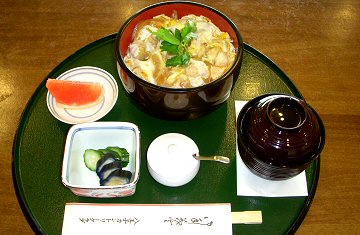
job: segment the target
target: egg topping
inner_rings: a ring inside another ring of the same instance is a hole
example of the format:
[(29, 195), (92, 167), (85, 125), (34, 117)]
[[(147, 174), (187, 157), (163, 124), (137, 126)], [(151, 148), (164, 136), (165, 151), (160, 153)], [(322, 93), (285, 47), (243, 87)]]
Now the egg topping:
[[(172, 88), (186, 88), (197, 87), (212, 82), (220, 77), (231, 67), (234, 62), (236, 53), (230, 37), (227, 32), (223, 32), (207, 18), (203, 16), (187, 15), (179, 19), (172, 18), (162, 14), (139, 23), (134, 31), (133, 40), (124, 59), (126, 64), (136, 75), (149, 82), (160, 86)], [(195, 22), (196, 26), (195, 36), (191, 41), (187, 49), (190, 56), (189, 62), (185, 65), (172, 66), (166, 66), (166, 61), (172, 56), (166, 51), (160, 49), (162, 41), (152, 33), (158, 31), (161, 27), (171, 30), (174, 34), (176, 29), (181, 31), (189, 21)]]

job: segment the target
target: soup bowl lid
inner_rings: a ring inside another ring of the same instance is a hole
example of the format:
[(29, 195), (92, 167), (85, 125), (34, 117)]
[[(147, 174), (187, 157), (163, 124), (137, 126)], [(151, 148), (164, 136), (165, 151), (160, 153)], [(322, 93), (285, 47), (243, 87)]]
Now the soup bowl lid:
[(247, 103), (240, 112), (237, 122), (237, 128), (239, 147), (245, 147), (252, 157), (272, 167), (293, 168), (299, 168), (307, 165), (321, 153), (325, 142), (325, 129), (320, 117), (312, 107), (311, 107), (303, 100), (293, 96), (282, 94), (267, 94), (255, 98)]

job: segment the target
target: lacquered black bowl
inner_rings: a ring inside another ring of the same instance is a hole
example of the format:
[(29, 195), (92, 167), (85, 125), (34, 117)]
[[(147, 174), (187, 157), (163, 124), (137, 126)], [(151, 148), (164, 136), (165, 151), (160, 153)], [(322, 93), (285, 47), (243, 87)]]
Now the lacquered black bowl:
[(271, 180), (283, 180), (291, 178), (297, 175), (307, 168), (313, 160), (319, 157), (325, 143), (325, 128), (321, 119), (317, 112), (303, 100), (292, 96), (281, 94), (267, 94), (255, 98), (247, 103), (240, 112), (237, 121), (237, 137), (238, 149), (241, 157), (246, 166), (255, 174), (263, 178)]
[[(154, 116), (166, 119), (177, 120), (185, 120), (198, 118), (216, 109), (227, 100), (240, 73), (240, 69), (243, 57), (243, 40), (237, 27), (229, 18), (219, 11), (209, 6), (199, 3), (183, 1), (172, 1), (155, 4), (147, 7), (141, 10), (129, 18), (120, 29), (116, 38), (115, 45), (115, 50), (118, 67), (119, 76), (125, 89), (131, 98), (142, 110)], [(234, 63), (228, 71), (220, 78), (208, 84), (199, 87), (191, 88), (168, 88), (155, 85), (144, 80), (136, 75), (125, 65), (124, 58), (128, 50), (129, 45), (132, 41), (133, 32), (139, 22), (153, 17), (160, 14), (171, 16), (175, 10), (179, 18), (189, 14), (202, 15), (210, 19), (220, 30), (228, 33), (233, 41), (233, 44), (236, 50), (236, 55)]]

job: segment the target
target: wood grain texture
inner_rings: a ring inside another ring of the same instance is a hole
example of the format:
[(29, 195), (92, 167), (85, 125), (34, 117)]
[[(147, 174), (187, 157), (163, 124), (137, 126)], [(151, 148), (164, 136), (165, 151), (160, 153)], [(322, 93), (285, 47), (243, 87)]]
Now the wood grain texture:
[[(324, 121), (326, 129), (326, 145), (321, 158), (320, 179), (316, 195), (309, 212), (296, 234), (360, 234), (360, 182), (359, 177), (360, 167), (360, 81), (359, 76), (360, 66), (360, 1), (354, 0), (343, 1), (331, 0), (324, 1), (306, 0), (301, 1), (283, 0), (245, 0), (239, 1), (224, 0), (222, 1), (199, 1), (214, 7), (228, 15), (240, 29), (245, 41), (272, 59), (292, 80), (312, 107), (316, 109)], [(70, 55), (89, 43), (117, 31), (127, 18), (140, 9), (156, 1), (135, 0), (97, 1), (93, 0), (73, 1), (60, 0), (36, 1), (5, 0), (0, 2), (0, 162), (2, 177), (0, 183), (0, 234), (34, 234), (21, 211), (14, 189), (11, 170), (12, 144), (22, 112), (34, 91), (53, 68)]]

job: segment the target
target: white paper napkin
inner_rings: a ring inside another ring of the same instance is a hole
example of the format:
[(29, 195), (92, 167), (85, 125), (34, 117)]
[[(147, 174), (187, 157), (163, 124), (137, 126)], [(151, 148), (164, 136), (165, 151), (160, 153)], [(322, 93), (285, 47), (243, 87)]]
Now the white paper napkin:
[[(308, 195), (307, 186), (306, 176), (304, 171), (298, 175), (288, 180), (276, 181), (267, 180), (257, 176), (250, 171), (243, 162), (236, 146), (236, 156), (237, 178), (237, 195), (242, 196), (250, 196), (273, 197), (285, 197), (306, 196)], [(235, 101), (236, 118), (240, 111), (247, 101)]]

